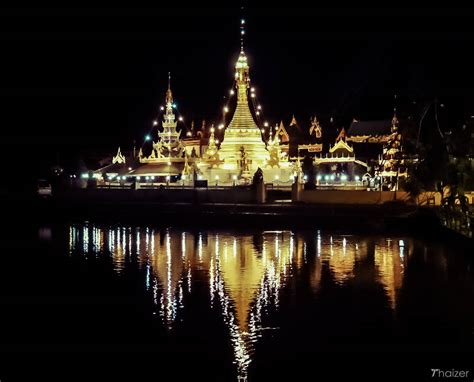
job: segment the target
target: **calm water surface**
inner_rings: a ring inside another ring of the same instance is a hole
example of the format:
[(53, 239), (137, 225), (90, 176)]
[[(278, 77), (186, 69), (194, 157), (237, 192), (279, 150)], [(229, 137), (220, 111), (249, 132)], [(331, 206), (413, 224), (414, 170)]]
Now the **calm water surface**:
[[(306, 369), (315, 371), (325, 366), (321, 354), (334, 358), (365, 352), (371, 353), (469, 351), (474, 343), (474, 283), (472, 254), (440, 244), (432, 244), (406, 236), (355, 235), (314, 229), (305, 231), (256, 231), (196, 230), (83, 223), (64, 227), (44, 226), (29, 234), (12, 229), (11, 236), (2, 238), (2, 263), (1, 272), (3, 324), (3, 350), (34, 352), (55, 351), (152, 351), (164, 356), (157, 357), (154, 367), (174, 373), (174, 380), (189, 380), (190, 375), (206, 375), (205, 380), (242, 381), (285, 380), (301, 359), (305, 360)], [(176, 368), (167, 359), (180, 359), (186, 367)], [(387, 355), (391, 365), (397, 364), (400, 356)]]

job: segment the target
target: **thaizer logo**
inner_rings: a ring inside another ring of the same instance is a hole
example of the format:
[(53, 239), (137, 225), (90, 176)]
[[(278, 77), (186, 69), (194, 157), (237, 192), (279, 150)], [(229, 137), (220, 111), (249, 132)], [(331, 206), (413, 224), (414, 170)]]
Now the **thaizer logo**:
[(432, 368), (431, 371), (431, 377), (433, 378), (446, 379), (457, 379), (472, 380), (470, 373), (470, 370), (466, 370), (446, 369), (436, 369)]

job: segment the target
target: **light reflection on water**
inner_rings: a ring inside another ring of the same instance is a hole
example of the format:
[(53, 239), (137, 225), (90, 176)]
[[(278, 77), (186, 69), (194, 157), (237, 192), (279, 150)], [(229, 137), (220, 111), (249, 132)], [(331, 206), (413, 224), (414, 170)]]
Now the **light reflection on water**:
[(78, 254), (82, 256), (111, 256), (114, 271), (120, 276), (125, 270), (129, 261), (137, 262), (139, 267), (145, 270), (144, 287), (153, 294), (154, 313), (159, 317), (168, 330), (173, 330), (173, 324), (180, 318), (186, 299), (191, 293), (196, 272), (206, 275), (208, 279), (210, 307), (220, 310), (223, 321), (228, 329), (233, 350), (238, 380), (246, 380), (256, 343), (265, 333), (278, 331), (278, 327), (266, 326), (268, 315), (278, 310), (280, 305), (280, 295), (289, 282), (305, 269), (309, 271), (309, 283), (313, 293), (318, 293), (322, 280), (322, 274), (329, 271), (334, 286), (343, 286), (354, 278), (359, 264), (369, 261), (373, 263), (376, 279), (385, 292), (387, 305), (396, 310), (398, 292), (402, 288), (404, 268), (413, 251), (413, 242), (404, 238), (363, 238), (355, 236), (323, 234), (319, 231), (306, 236), (288, 231), (267, 231), (257, 234), (239, 234), (220, 232), (189, 232), (172, 229), (158, 230), (148, 227), (116, 227), (106, 228), (89, 224), (69, 226), (69, 254)]

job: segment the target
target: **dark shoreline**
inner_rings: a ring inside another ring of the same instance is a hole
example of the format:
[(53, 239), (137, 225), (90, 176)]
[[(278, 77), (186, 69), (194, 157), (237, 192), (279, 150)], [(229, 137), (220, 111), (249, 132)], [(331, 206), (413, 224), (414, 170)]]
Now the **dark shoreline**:
[(156, 227), (180, 227), (188, 229), (225, 228), (249, 230), (261, 229), (270, 230), (295, 229), (299, 230), (322, 229), (337, 232), (349, 231), (358, 233), (397, 234), (408, 234), (441, 242), (449, 242), (457, 246), (474, 248), (474, 240), (443, 226), (440, 221), (436, 207), (420, 207), (397, 202), (372, 205), (336, 204), (272, 203), (187, 203), (155, 201), (149, 198), (139, 199), (128, 198), (109, 200), (105, 198), (82, 198), (64, 197), (40, 198), (34, 195), (8, 193), (1, 195), (8, 224), (50, 224), (77, 223), (87, 221), (108, 224), (137, 224), (152, 225)]
[(71, 223), (89, 221), (111, 224), (149, 224), (162, 227), (176, 226), (193, 229), (206, 228), (259, 229), (320, 229), (342, 232), (348, 230), (361, 233), (368, 232), (382, 234), (408, 234), (440, 241), (448, 241), (464, 247), (474, 247), (473, 240), (442, 226), (440, 222), (435, 208), (419, 207), (399, 203), (378, 205), (344, 205), (285, 203), (249, 204), (201, 203), (203, 204), (183, 203), (175, 203), (107, 201), (52, 199), (36, 199), (25, 200), (9, 200), (7, 208), (16, 210), (11, 215), (13, 221), (23, 222), (26, 215), (31, 222), (42, 223)]

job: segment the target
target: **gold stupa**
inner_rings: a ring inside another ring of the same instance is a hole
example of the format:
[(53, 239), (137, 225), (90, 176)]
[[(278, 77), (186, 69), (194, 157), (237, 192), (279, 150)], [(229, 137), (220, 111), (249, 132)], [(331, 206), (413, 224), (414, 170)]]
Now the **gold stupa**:
[(256, 123), (250, 109), (248, 95), (250, 81), (249, 74), (249, 67), (247, 59), (242, 46), (235, 68), (235, 78), (237, 94), (237, 105), (232, 119), (225, 131), (224, 138), (219, 151), (220, 158), (225, 162), (224, 167), (228, 169), (238, 169), (241, 165), (243, 151), (248, 159), (249, 169), (255, 171), (258, 167), (263, 168), (266, 164), (269, 158), (269, 154), (262, 136), (261, 130)]

